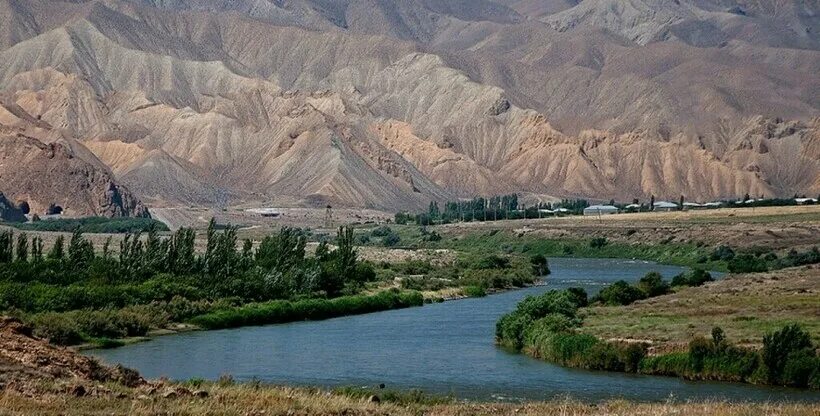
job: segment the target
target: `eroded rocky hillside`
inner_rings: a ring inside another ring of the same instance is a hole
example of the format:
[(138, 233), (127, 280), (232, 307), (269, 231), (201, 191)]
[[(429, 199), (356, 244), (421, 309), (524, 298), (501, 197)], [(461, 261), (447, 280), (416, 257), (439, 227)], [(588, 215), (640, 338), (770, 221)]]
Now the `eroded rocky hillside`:
[(112, 0), (88, 1), (0, 0), (0, 125), (47, 143), (70, 142), (75, 157), (110, 170), (115, 178), (152, 205), (222, 205), (249, 202), (322, 206), (326, 204), (391, 209), (424, 207), (430, 200), (520, 191), (542, 195), (629, 199), (636, 197), (706, 199), (744, 195), (787, 195), (820, 192), (820, 8), (811, 1), (647, 0), (483, 0), (479, 1), (267, 0)]

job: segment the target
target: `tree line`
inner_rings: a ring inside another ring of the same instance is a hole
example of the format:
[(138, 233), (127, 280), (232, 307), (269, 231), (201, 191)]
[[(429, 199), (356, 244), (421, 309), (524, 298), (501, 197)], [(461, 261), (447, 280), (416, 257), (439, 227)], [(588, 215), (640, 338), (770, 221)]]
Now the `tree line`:
[(354, 246), (352, 227), (340, 227), (335, 242), (335, 250), (326, 243), (321, 243), (312, 257), (306, 255), (307, 234), (300, 229), (284, 228), (266, 237), (256, 246), (248, 239), (239, 244), (236, 227), (229, 227), (219, 232), (213, 219), (207, 228), (204, 250), (196, 250), (196, 231), (184, 227), (167, 237), (152, 227), (147, 233), (127, 233), (119, 243), (119, 251), (114, 253), (112, 238), (108, 238), (99, 251), (78, 229), (67, 239), (60, 234), (48, 250), (39, 236), (29, 238), (26, 233), (0, 232), (0, 307), (4, 310), (15, 309), (32, 312), (68, 310), (86, 308), (117, 307), (154, 301), (167, 301), (177, 295), (191, 300), (204, 299), (236, 298), (242, 301), (259, 301), (305, 297), (333, 297), (356, 292), (368, 281), (375, 279), (375, 272), (369, 264), (359, 261)]
[(534, 219), (545, 216), (544, 210), (566, 209), (566, 214), (581, 214), (584, 208), (589, 206), (588, 201), (580, 199), (567, 199), (553, 203), (543, 202), (528, 206), (520, 202), (517, 194), (488, 197), (476, 197), (470, 200), (449, 201), (440, 206), (437, 201), (432, 201), (426, 212), (412, 213), (404, 212), (396, 213), (395, 222), (399, 224), (415, 223), (422, 226), (458, 222), (485, 221), (494, 221), (514, 219)]

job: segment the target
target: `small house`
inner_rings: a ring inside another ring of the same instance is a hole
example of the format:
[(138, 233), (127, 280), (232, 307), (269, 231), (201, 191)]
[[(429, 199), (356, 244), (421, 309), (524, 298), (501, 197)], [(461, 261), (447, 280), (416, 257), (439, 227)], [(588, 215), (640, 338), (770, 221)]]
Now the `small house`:
[(618, 213), (618, 208), (614, 206), (610, 205), (593, 205), (584, 209), (584, 216), (597, 215), (605, 215), (614, 214)]
[(248, 209), (247, 212), (259, 215), (265, 218), (276, 218), (281, 215), (280, 211), (274, 208), (257, 208), (255, 209)]
[(708, 208), (706, 204), (702, 204), (691, 202), (685, 202), (683, 205), (683, 209), (686, 210), (700, 210)]
[(675, 211), (679, 210), (679, 206), (677, 204), (670, 202), (665, 201), (661, 201), (659, 202), (655, 202), (654, 205), (654, 210), (662, 212)]

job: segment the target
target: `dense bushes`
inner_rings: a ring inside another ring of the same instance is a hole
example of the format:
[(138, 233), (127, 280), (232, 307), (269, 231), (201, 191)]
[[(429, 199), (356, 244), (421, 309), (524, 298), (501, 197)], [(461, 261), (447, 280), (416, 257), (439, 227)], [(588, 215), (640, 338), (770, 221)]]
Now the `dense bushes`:
[(220, 310), (193, 318), (191, 322), (199, 326), (209, 329), (227, 328), (251, 325), (259, 325), (281, 323), (302, 320), (316, 320), (347, 315), (361, 314), (378, 311), (403, 308), (423, 305), (423, 298), (419, 292), (402, 292), (395, 289), (370, 296), (359, 295), (342, 297), (331, 299), (309, 299), (294, 301), (273, 301), (265, 303), (248, 305)]
[(501, 317), (496, 326), (496, 341), (500, 344), (513, 349), (527, 351), (530, 355), (564, 365), (595, 370), (624, 371), (636, 372), (640, 361), (646, 354), (645, 346), (637, 344), (618, 344), (603, 342), (593, 336), (575, 332), (581, 322), (577, 315), (577, 310), (586, 304), (586, 293), (581, 289), (551, 291), (537, 297), (529, 297), (518, 304), (516, 310)]
[(789, 325), (780, 330), (765, 336), (763, 341), (762, 360), (767, 370), (766, 377), (770, 383), (801, 386), (807, 386), (811, 383), (820, 389), (820, 360), (817, 356), (809, 334), (796, 325)]
[(650, 272), (640, 279), (636, 287), (643, 293), (645, 297), (651, 297), (660, 296), (668, 293), (670, 289), (669, 284), (663, 280), (663, 277), (657, 272)]
[(627, 281), (620, 280), (602, 289), (592, 300), (610, 306), (627, 305), (646, 297), (646, 295), (643, 291), (636, 287), (631, 285)]
[(401, 286), (405, 289), (424, 291), (431, 290), (439, 290), (450, 287), (472, 288), (465, 294), (486, 294), (487, 291), (523, 287), (533, 284), (541, 276), (541, 272), (549, 274), (549, 266), (545, 258), (537, 264), (529, 263), (520, 258), (494, 255), (487, 256), (463, 258), (450, 265), (433, 265), (428, 262), (410, 261), (394, 264), (384, 264), (380, 274), (388, 278), (393, 278), (401, 274)]
[(608, 240), (605, 238), (601, 237), (597, 237), (590, 240), (589, 246), (594, 249), (600, 249), (608, 245)]
[(381, 238), (382, 245), (386, 247), (393, 247), (399, 244), (401, 240), (400, 236), (388, 226), (382, 226), (373, 229), (370, 234), (373, 237)]
[(816, 246), (802, 253), (792, 249), (783, 258), (779, 258), (775, 253), (764, 247), (759, 247), (747, 249), (743, 253), (737, 254), (730, 248), (726, 246), (719, 246), (711, 256), (712, 260), (724, 260), (728, 262), (728, 270), (733, 273), (755, 273), (810, 264), (815, 264), (820, 263), (820, 251)]
[(766, 260), (760, 257), (755, 256), (751, 254), (742, 254), (736, 256), (731, 260), (729, 261), (728, 266), (729, 271), (733, 273), (752, 273), (768, 271), (768, 266)]
[(542, 276), (550, 274), (548, 259), (542, 254), (536, 254), (530, 257), (530, 263), (533, 269), (533, 274), (537, 276)]
[(773, 259), (773, 269), (778, 269), (782, 268), (799, 266), (803, 265), (820, 263), (820, 250), (816, 247), (814, 247), (806, 252), (800, 253), (793, 249), (782, 259)]
[(524, 347), (525, 337), (531, 339), (535, 334), (527, 332), (535, 322), (539, 321), (538, 328), (562, 328), (568, 325), (575, 326), (577, 308), (581, 306), (578, 296), (567, 291), (550, 291), (537, 297), (529, 296), (519, 303), (514, 311), (501, 317), (496, 326), (496, 339), (501, 344), (519, 350)]
[(622, 280), (616, 282), (604, 288), (593, 298), (593, 302), (597, 302), (609, 306), (628, 305), (638, 300), (663, 295), (670, 291), (670, 285), (664, 281), (661, 275), (656, 272), (649, 272), (638, 281), (636, 285), (631, 285), (627, 282)]
[(720, 328), (715, 329), (711, 340), (699, 336), (690, 342), (687, 353), (676, 354), (647, 358), (641, 365), (641, 372), (649, 374), (676, 375), (693, 379), (739, 381), (754, 382), (801, 387), (820, 388), (820, 358), (816, 354), (808, 334), (796, 325), (790, 325), (764, 337), (764, 347), (761, 352), (732, 345), (722, 335)]
[(688, 286), (693, 287), (697, 287), (714, 280), (709, 272), (702, 269), (695, 269), (689, 272), (684, 272), (677, 275), (672, 279), (671, 284), (672, 287)]
[(735, 256), (734, 250), (727, 246), (721, 245), (714, 250), (710, 257), (711, 261), (728, 261), (732, 260)]

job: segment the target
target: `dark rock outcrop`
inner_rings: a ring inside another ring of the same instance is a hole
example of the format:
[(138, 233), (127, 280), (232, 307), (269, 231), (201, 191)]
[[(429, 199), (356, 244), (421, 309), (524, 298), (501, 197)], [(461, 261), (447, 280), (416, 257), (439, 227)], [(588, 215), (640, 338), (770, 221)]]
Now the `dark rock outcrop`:
[(36, 139), (20, 134), (0, 135), (0, 187), (6, 194), (9, 200), (21, 200), (27, 202), (31, 213), (46, 214), (53, 207), (62, 207), (62, 213), (73, 216), (138, 217), (150, 217), (148, 210), (129, 190), (116, 182), (112, 174), (104, 167), (77, 157), (68, 145), (61, 143), (44, 143)]
[(0, 220), (7, 222), (22, 222), (26, 221), (26, 218), (22, 211), (15, 206), (1, 191), (0, 194)]

